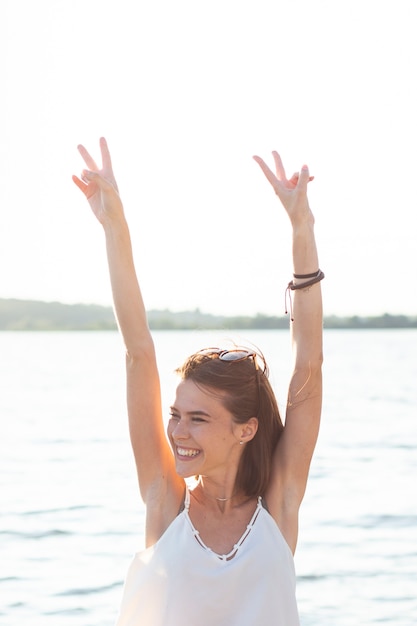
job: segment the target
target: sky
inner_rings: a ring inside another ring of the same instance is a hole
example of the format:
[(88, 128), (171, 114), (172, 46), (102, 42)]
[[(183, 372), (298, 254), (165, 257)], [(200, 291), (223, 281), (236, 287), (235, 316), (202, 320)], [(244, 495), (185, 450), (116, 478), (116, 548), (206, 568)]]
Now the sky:
[(326, 315), (417, 314), (416, 249), (417, 39), (415, 35), (417, 4), (414, 0), (210, 0), (144, 0), (8, 0), (0, 6), (1, 74), (3, 97), (0, 106), (0, 163), (3, 176), (0, 193), (0, 298), (111, 304), (103, 232), (70, 176), (84, 167), (76, 147), (81, 142), (98, 158), (98, 137), (106, 136), (132, 236), (136, 265), (147, 309), (200, 310), (225, 315), (284, 314), (284, 289), (292, 277), (291, 236), (288, 219), (251, 155), (258, 154), (271, 162), (271, 150), (278, 149), (290, 175), (306, 162), (315, 178), (309, 187), (310, 204), (315, 215), (320, 265), (326, 276), (322, 284)]

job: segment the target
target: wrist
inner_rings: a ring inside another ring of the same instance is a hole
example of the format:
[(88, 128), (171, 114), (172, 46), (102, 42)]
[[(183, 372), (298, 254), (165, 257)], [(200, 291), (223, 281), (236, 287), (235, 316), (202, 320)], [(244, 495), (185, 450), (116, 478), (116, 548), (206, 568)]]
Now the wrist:
[(291, 223), (292, 229), (293, 239), (299, 237), (314, 237), (314, 219), (312, 215), (312, 219), (294, 222)]
[(103, 226), (107, 250), (120, 251), (126, 251), (131, 249), (131, 241), (129, 228), (126, 219), (122, 219), (107, 221)]
[(106, 235), (110, 235), (110, 237), (112, 233), (122, 233), (129, 230), (126, 218), (123, 211), (123, 207), (121, 207), (121, 210), (111, 215), (106, 215), (101, 222), (103, 228)]

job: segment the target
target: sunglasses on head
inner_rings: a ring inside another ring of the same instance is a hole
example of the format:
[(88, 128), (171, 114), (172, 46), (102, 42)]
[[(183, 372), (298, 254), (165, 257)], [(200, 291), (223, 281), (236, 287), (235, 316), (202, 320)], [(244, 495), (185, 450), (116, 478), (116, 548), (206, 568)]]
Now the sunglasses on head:
[(256, 370), (259, 370), (258, 360), (259, 356), (256, 352), (248, 350), (244, 348), (237, 348), (228, 350), (216, 348), (209, 348), (198, 351), (198, 355), (199, 354), (210, 356), (214, 356), (220, 360), (225, 361), (241, 362), (248, 359), (252, 359), (255, 366)]

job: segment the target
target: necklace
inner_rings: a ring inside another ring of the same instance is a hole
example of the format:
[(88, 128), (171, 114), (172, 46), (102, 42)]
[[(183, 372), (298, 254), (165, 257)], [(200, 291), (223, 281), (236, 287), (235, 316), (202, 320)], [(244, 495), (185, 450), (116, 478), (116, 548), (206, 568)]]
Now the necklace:
[[(207, 497), (212, 498), (220, 502), (225, 502), (230, 500), (234, 498), (236, 494), (233, 494), (232, 496), (224, 498), (214, 496), (205, 492), (204, 491), (204, 496)], [(201, 487), (201, 482), (199, 482), (197, 486), (197, 487)], [(191, 492), (193, 495), (194, 490), (192, 490)]]

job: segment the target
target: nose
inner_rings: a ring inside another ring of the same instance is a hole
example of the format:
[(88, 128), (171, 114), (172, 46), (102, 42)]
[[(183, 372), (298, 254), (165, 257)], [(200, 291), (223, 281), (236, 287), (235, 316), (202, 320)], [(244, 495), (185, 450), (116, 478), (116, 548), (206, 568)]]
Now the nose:
[(189, 436), (188, 427), (185, 421), (186, 420), (180, 419), (175, 424), (175, 426), (172, 431), (172, 437), (176, 440), (183, 440), (188, 438)]

